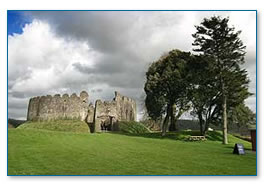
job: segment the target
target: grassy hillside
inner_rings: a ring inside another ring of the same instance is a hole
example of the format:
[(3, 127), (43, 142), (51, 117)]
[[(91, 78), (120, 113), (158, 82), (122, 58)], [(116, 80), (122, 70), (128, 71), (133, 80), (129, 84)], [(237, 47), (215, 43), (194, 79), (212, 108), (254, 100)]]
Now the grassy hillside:
[[(256, 175), (256, 154), (250, 151), (251, 147), (250, 143), (229, 135), (229, 145), (223, 145), (218, 141), (221, 136), (220, 132), (211, 132), (206, 142), (187, 142), (182, 140), (184, 136), (190, 135), (187, 131), (181, 134), (171, 133), (165, 138), (161, 138), (158, 133), (144, 134), (136, 136), (129, 134), (107, 133), (96, 134), (69, 132), (49, 131), (46, 126), (42, 129), (38, 126), (27, 123), (16, 129), (9, 129), (8, 134), (8, 174), (11, 175)], [(236, 155), (232, 154), (233, 148), (235, 142), (243, 143), (246, 149), (246, 155)]]
[(83, 121), (77, 120), (57, 120), (53, 121), (48, 121), (36, 122), (28, 121), (17, 128), (22, 129), (40, 129), (53, 131), (57, 131), (74, 132), (83, 132), (88, 133), (89, 131), (88, 125)]
[(121, 121), (123, 122), (119, 122), (119, 128), (121, 132), (133, 134), (137, 134), (150, 133), (150, 131), (146, 126), (139, 122), (133, 121)]

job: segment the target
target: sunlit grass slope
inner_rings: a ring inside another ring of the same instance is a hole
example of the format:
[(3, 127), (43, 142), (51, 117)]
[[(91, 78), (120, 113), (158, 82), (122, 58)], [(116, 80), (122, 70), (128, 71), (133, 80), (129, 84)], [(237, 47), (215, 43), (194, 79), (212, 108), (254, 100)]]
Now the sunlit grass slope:
[[(8, 134), (8, 174), (11, 175), (256, 175), (256, 154), (250, 151), (251, 147), (250, 143), (229, 135), (229, 145), (222, 145), (220, 139), (222, 134), (218, 132), (211, 132), (206, 142), (187, 142), (182, 140), (190, 132), (184, 132), (181, 134), (169, 133), (167, 137), (163, 138), (157, 133), (144, 134), (135, 136), (131, 134), (119, 134), (111, 133), (93, 134), (87, 133), (67, 132), (47, 130), (47, 126), (29, 127), (31, 125), (25, 124), (16, 129), (9, 129)], [(236, 155), (232, 154), (234, 143), (238, 142), (243, 143), (246, 149), (246, 155)]]

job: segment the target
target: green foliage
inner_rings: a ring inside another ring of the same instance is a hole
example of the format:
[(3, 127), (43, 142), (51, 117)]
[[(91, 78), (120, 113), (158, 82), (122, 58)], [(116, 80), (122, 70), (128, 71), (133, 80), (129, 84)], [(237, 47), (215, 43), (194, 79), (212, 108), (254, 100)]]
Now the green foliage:
[(164, 56), (157, 61), (151, 64), (146, 74), (147, 81), (146, 81), (144, 90), (145, 90), (147, 96), (146, 99), (146, 106), (149, 113), (151, 116), (155, 106), (159, 106), (157, 114), (153, 119), (157, 119), (156, 117), (160, 117), (162, 113), (165, 113), (165, 105), (171, 103), (175, 103), (179, 101), (184, 102), (181, 98), (186, 94), (186, 89), (187, 83), (185, 79), (188, 74), (187, 71), (186, 64), (189, 59), (191, 55), (190, 53), (182, 52), (178, 50), (171, 50), (168, 55)]
[(188, 70), (186, 64), (189, 59), (190, 59), (191, 55), (190, 53), (183, 52), (179, 50), (171, 50), (168, 54), (163, 56), (157, 61), (151, 64), (146, 74), (146, 81), (144, 89), (146, 94), (146, 98), (145, 103), (148, 113), (151, 118), (156, 121), (162, 118), (163, 115), (166, 114), (163, 124), (163, 132), (164, 134), (168, 125), (168, 120), (170, 116), (171, 119), (171, 124), (175, 124), (176, 110), (177, 107), (179, 114), (176, 114), (180, 117), (184, 110), (188, 109), (187, 105), (188, 101), (186, 97), (188, 83), (186, 79), (188, 75)]
[(194, 42), (192, 45), (198, 47), (194, 49), (194, 51), (203, 53), (205, 55), (213, 58), (213, 68), (217, 69), (223, 73), (230, 69), (239, 69), (239, 65), (244, 63), (245, 49), (246, 48), (243, 44), (239, 37), (241, 31), (235, 31), (235, 27), (229, 27), (228, 23), (230, 18), (223, 18), (219, 16), (214, 16), (208, 19), (205, 17), (199, 26), (195, 26), (197, 30), (195, 34), (191, 35), (194, 37)]
[(239, 126), (242, 125), (248, 125), (246, 126), (252, 125), (256, 125), (256, 114), (251, 111), (245, 104), (241, 104), (237, 106), (229, 113), (229, 118), (230, 122), (231, 122)]
[(250, 144), (237, 138), (229, 136), (229, 145), (221, 145), (219, 141), (208, 140), (202, 143), (194, 142), (187, 142), (176, 140), (176, 134), (172, 133), (175, 138), (171, 139), (166, 137), (162, 138), (157, 132), (157, 136), (144, 137), (152, 133), (146, 134), (142, 136), (131, 136), (113, 133), (100, 133), (93, 134), (51, 131), (39, 129), (8, 129), (8, 174), (11, 175), (256, 175), (256, 154), (246, 150), (247, 155), (241, 156), (232, 154), (233, 148), (235, 142), (244, 143), (244, 147), (250, 149)]
[(120, 121), (119, 123), (119, 127), (120, 131), (125, 132), (123, 133), (138, 134), (145, 133), (149, 133), (150, 131), (146, 126), (139, 122), (133, 121)]
[[(199, 26), (196, 26), (196, 33), (192, 35), (194, 38), (194, 43), (191, 45), (195, 46), (194, 51), (199, 53), (205, 60), (206, 65), (205, 74), (198, 76), (199, 85), (195, 88), (202, 87), (203, 92), (196, 92), (196, 95), (204, 96), (196, 99), (199, 104), (197, 105), (193, 104), (194, 109), (202, 120), (208, 123), (213, 122), (214, 119), (219, 120), (222, 118), (224, 131), (224, 143), (226, 143), (227, 111), (242, 103), (247, 97), (251, 95), (248, 91), (248, 85), (249, 81), (247, 75), (247, 71), (239, 66), (244, 63), (245, 49), (246, 48), (239, 37), (241, 31), (235, 31), (235, 28), (228, 26), (229, 18), (222, 18), (219, 16), (214, 16), (208, 19), (206, 17)], [(206, 75), (210, 77), (206, 79), (213, 81), (209, 84), (204, 81)]]
[(207, 131), (209, 123), (211, 123), (215, 117), (217, 117), (220, 108), (218, 102), (221, 97), (220, 91), (217, 91), (219, 87), (219, 82), (217, 82), (215, 75), (217, 73), (210, 68), (211, 59), (205, 56), (194, 56), (193, 61), (192, 59), (188, 65), (190, 70), (190, 77), (189, 81), (191, 82), (191, 86), (189, 88), (188, 96), (191, 103), (192, 109), (191, 114), (198, 117), (202, 135)]
[(256, 125), (256, 114), (251, 111), (245, 104), (242, 104), (238, 105), (229, 112), (228, 117), (229, 121), (229, 125), (236, 125), (237, 127), (244, 126), (248, 127)]
[(75, 132), (83, 132), (88, 133), (89, 131), (88, 125), (83, 121), (77, 120), (55, 120), (53, 121), (49, 121), (33, 122), (29, 121), (19, 126), (18, 129), (41, 129), (55, 131)]

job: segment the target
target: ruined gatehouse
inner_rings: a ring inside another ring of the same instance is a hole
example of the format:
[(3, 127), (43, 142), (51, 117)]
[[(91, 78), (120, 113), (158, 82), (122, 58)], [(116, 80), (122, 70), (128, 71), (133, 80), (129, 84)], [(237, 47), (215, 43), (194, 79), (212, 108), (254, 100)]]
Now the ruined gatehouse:
[(30, 99), (28, 107), (27, 121), (45, 121), (63, 119), (78, 119), (86, 122), (90, 128), (90, 132), (100, 132), (104, 130), (108, 130), (111, 131), (115, 130), (119, 130), (118, 121), (136, 121), (136, 104), (135, 100), (125, 96), (123, 96), (117, 92), (115, 92), (115, 96), (112, 101), (108, 101), (96, 100), (94, 105), (89, 102), (89, 96), (86, 91), (82, 91), (78, 97), (74, 92), (71, 96), (67, 94), (62, 95), (58, 94), (51, 96), (52, 95), (34, 97)]

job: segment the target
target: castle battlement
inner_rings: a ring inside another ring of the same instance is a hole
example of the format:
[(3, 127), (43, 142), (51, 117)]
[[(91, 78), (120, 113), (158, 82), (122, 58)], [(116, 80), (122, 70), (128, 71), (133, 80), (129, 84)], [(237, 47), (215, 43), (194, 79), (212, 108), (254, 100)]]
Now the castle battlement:
[(43, 98), (41, 99), (48, 98), (68, 98), (72, 97), (73, 98), (77, 98), (81, 99), (84, 98), (88, 98), (89, 96), (87, 92), (86, 91), (82, 91), (79, 96), (75, 93), (73, 93), (70, 95), (66, 93), (62, 95), (60, 94), (50, 95), (46, 95), (45, 97), (45, 95), (33, 97), (30, 99), (38, 99)]
[(43, 120), (64, 119), (78, 119), (85, 120), (87, 110), (88, 106), (88, 93), (84, 91), (82, 91), (78, 97), (74, 92), (70, 97), (67, 93), (62, 96), (60, 94), (56, 94), (53, 96), (49, 95), (45, 96), (39, 96), (31, 98), (29, 102), (27, 120), (36, 120), (40, 121)]
[(112, 125), (118, 121), (125, 121), (136, 120), (136, 103), (133, 99), (123, 96), (119, 93), (115, 91), (115, 96), (113, 100), (109, 101), (96, 100), (95, 105), (89, 102), (89, 95), (86, 91), (82, 91), (79, 96), (75, 92), (69, 96), (68, 94), (59, 95), (61, 94), (56, 94), (53, 96), (49, 95), (45, 96), (40, 96), (34, 97), (29, 100), (27, 120), (34, 121), (42, 121), (62, 119), (79, 119), (87, 122), (90, 127), (91, 131), (97, 132), (101, 131), (103, 125)]

